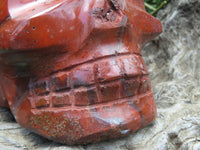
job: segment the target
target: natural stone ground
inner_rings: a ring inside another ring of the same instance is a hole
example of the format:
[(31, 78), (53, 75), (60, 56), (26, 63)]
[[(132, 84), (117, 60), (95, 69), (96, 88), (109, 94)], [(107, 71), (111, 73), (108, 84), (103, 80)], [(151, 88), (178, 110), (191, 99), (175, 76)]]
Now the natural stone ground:
[(19, 126), (15, 121), (8, 109), (0, 108), (0, 149), (3, 150), (36, 150), (34, 149), (41, 150), (134, 150), (175, 150), (179, 149), (184, 150), (200, 150), (200, 0), (171, 0), (171, 2), (164, 10), (159, 13), (158, 17), (162, 20), (164, 30), (160, 37), (159, 37), (147, 45), (142, 51), (145, 61), (148, 66), (149, 71), (155, 98), (158, 110), (158, 116), (155, 122), (151, 125), (143, 129), (124, 138), (85, 146), (77, 146), (71, 147), (54, 143), (34, 134)]

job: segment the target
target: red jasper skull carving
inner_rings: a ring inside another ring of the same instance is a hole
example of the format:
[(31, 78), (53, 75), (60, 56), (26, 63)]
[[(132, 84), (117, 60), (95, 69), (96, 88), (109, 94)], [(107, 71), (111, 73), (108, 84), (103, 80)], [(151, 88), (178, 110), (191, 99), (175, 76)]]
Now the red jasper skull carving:
[(18, 123), (22, 126), (49, 139), (62, 143), (71, 144), (84, 144), (123, 136), (135, 131), (149, 124), (155, 119), (156, 113), (156, 109), (149, 79), (147, 69), (141, 56), (140, 50), (146, 42), (152, 39), (160, 33), (162, 29), (160, 22), (158, 20), (146, 13), (143, 0), (1, 0), (0, 7), (0, 105), (10, 108)]

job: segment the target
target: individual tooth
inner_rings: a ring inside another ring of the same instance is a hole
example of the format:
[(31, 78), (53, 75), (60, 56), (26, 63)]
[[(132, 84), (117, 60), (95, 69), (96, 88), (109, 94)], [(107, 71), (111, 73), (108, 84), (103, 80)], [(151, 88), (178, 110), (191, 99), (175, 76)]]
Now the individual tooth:
[(72, 83), (75, 88), (81, 86), (87, 86), (93, 84), (95, 84), (94, 77), (93, 69), (93, 65), (87, 65), (82, 66), (78, 68), (76, 68), (75, 72), (74, 70), (71, 77), (72, 79)]
[(116, 83), (111, 83), (104, 85), (100, 85), (100, 89), (99, 93), (101, 100), (99, 101), (103, 102), (106, 102), (116, 100), (120, 98), (120, 85), (117, 81)]
[(117, 79), (121, 77), (121, 71), (117, 63), (117, 61), (113, 60), (109, 60), (111, 61), (102, 62), (98, 64), (96, 64), (96, 77), (99, 82), (109, 81)]
[(75, 90), (74, 94), (75, 100), (75, 105), (78, 106), (85, 106), (89, 105), (96, 104), (98, 103), (98, 99), (97, 95), (96, 88), (87, 88), (89, 89), (84, 89), (80, 90), (79, 88), (79, 90)]
[(44, 95), (49, 93), (49, 90), (47, 81), (40, 81), (42, 82), (38, 82), (34, 83), (33, 88), (36, 95)]
[(146, 93), (146, 92), (151, 90), (151, 85), (150, 80), (147, 76), (143, 76), (145, 77), (142, 77), (141, 81), (141, 85), (139, 90), (139, 94), (141, 94)]
[(35, 102), (35, 106), (36, 108), (47, 107), (49, 106), (49, 99), (48, 101), (49, 97), (38, 97)]
[(36, 101), (35, 98), (31, 97), (33, 96), (28, 96), (28, 99), (31, 105), (31, 108), (34, 109), (35, 109), (36, 106), (35, 105)]
[(69, 94), (65, 94), (61, 95), (56, 95), (52, 96), (52, 100), (53, 106), (58, 107), (70, 106), (71, 104), (70, 98)]
[(62, 75), (58, 75), (51, 78), (51, 85), (52, 91), (57, 92), (64, 90), (66, 90), (70, 89), (69, 76), (68, 74), (64, 74)]
[(122, 79), (121, 82), (121, 98), (123, 98), (137, 95), (138, 94), (138, 90), (140, 86), (140, 79), (138, 78), (133, 78), (135, 79), (128, 80)]
[(137, 76), (141, 74), (142, 74), (140, 66), (140, 58), (136, 56), (131, 56), (121, 59), (121, 61), (123, 64), (124, 68), (124, 72), (125, 76), (132, 77)]

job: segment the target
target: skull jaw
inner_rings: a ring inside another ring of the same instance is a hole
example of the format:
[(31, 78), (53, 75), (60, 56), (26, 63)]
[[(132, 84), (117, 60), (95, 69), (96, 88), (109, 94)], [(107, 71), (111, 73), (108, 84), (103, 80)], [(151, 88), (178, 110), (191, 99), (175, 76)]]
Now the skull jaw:
[[(128, 134), (146, 126), (150, 124), (155, 118), (157, 113), (152, 92), (150, 90), (149, 92), (139, 95), (103, 104), (96, 105), (92, 106), (70, 109), (65, 108), (61, 109), (37, 110), (31, 111), (31, 107), (26, 98), (22, 102), (18, 107), (16, 112), (16, 116), (20, 116), (20, 118), (16, 117), (19, 124), (28, 129), (51, 140), (61, 143), (72, 145), (93, 143), (101, 141), (115, 138), (122, 137)], [(25, 109), (26, 113), (23, 113)]]

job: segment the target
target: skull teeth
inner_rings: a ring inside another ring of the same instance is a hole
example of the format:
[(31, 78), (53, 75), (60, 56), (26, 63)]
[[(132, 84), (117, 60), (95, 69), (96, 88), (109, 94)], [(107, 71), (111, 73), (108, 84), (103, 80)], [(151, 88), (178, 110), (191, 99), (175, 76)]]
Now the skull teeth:
[(137, 95), (150, 91), (150, 82), (146, 75), (147, 75), (147, 72), (143, 62), (141, 60), (140, 56), (134, 55), (129, 55), (125, 56), (122, 56), (110, 59), (109, 58), (103, 59), (97, 62), (87, 64), (83, 64), (77, 67), (67, 71), (60, 72), (49, 77), (29, 84), (29, 91), (30, 95), (29, 98), (33, 109), (38, 108), (60, 107), (75, 106), (87, 106), (107, 102)]

